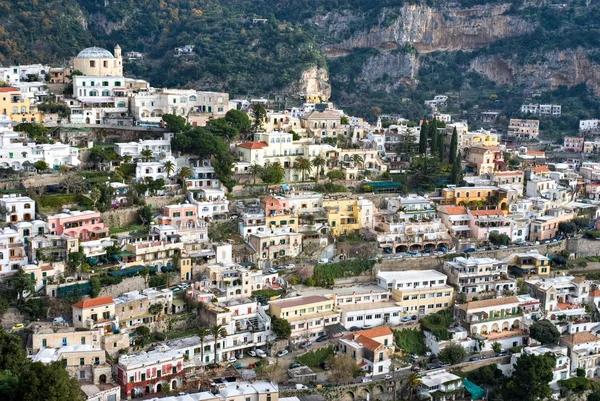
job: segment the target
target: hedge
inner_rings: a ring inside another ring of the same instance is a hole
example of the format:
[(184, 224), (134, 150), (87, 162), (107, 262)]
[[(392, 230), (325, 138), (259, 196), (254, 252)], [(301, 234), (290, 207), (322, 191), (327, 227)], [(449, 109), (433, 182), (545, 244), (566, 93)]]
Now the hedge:
[(375, 260), (364, 260), (356, 259), (354, 260), (346, 260), (335, 263), (321, 264), (315, 266), (313, 275), (316, 286), (326, 287), (334, 285), (334, 280), (338, 278), (351, 277), (357, 276), (364, 272), (372, 269), (375, 264)]
[(450, 335), (448, 329), (453, 322), (453, 318), (452, 313), (450, 309), (446, 309), (426, 316), (420, 319), (420, 323), (422, 331), (430, 331), (436, 336), (438, 340), (450, 340)]

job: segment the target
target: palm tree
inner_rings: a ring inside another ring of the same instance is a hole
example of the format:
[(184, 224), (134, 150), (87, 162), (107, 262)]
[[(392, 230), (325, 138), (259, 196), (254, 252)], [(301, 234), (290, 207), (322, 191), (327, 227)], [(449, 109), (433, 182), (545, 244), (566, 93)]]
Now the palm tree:
[(302, 176), (302, 181), (305, 181), (305, 173), (306, 173), (310, 174), (312, 169), (311, 163), (309, 159), (302, 157), (300, 157), (296, 159), (296, 164), (299, 171), (300, 169)]
[(175, 164), (170, 160), (168, 160), (163, 163), (163, 166), (167, 174), (167, 178), (169, 178), (171, 173), (173, 173), (175, 170)]
[(352, 159), (355, 165), (363, 165), (364, 163), (364, 159), (358, 154), (354, 154), (352, 157)]
[(253, 178), (253, 184), (256, 184), (256, 179), (257, 175), (259, 175), (262, 170), (262, 166), (259, 165), (255, 163), (249, 167), (249, 171)]
[(321, 155), (317, 155), (312, 161), (312, 166), (316, 167), (316, 181), (318, 184), (319, 175), (323, 173), (323, 168), (326, 164), (327, 163), (325, 159)]
[(210, 328), (210, 334), (215, 337), (214, 338), (214, 362), (217, 363), (217, 345), (219, 338), (222, 338), (227, 336), (227, 332), (226, 328), (222, 325), (218, 324)]
[(201, 360), (203, 364), (204, 362), (204, 345), (206, 337), (210, 336), (210, 330), (207, 328), (202, 326), (198, 328), (198, 332), (197, 333), (200, 339), (201, 347)]
[(132, 156), (130, 155), (127, 155), (123, 156), (123, 162), (126, 163), (131, 163), (132, 159)]
[(186, 179), (190, 177), (192, 174), (192, 172), (190, 168), (186, 166), (182, 166), (178, 173), (178, 177), (181, 181), (182, 188), (185, 194), (187, 192), (187, 188)]
[(145, 149), (143, 149), (140, 153), (142, 160), (142, 161), (147, 162), (151, 160), (153, 155), (152, 150), (147, 148)]
[(417, 388), (418, 388), (421, 383), (421, 379), (417, 373), (411, 373), (408, 377), (406, 381), (406, 385), (409, 392), (409, 399), (412, 399)]

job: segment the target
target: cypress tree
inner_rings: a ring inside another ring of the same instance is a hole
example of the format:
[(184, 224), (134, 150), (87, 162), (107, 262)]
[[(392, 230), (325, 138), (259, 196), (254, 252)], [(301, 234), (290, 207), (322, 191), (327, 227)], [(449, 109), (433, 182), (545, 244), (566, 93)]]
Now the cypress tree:
[(424, 154), (426, 153), (427, 145), (427, 137), (429, 129), (426, 121), (424, 118), (421, 128), (419, 142), (419, 154)]
[(444, 158), (444, 135), (442, 134), (438, 134), (438, 142), (436, 147), (437, 149), (440, 162), (443, 162)]
[(439, 133), (435, 125), (431, 124), (433, 125), (433, 130), (430, 143), (430, 154), (435, 157), (437, 155), (438, 151)]
[(460, 152), (459, 152), (452, 166), (451, 175), (451, 182), (456, 185), (459, 185), (462, 179), (462, 162), (461, 164), (462, 158)]
[(455, 126), (452, 134), (449, 152), (449, 163), (453, 165), (457, 157), (457, 154), (458, 140), (456, 127)]

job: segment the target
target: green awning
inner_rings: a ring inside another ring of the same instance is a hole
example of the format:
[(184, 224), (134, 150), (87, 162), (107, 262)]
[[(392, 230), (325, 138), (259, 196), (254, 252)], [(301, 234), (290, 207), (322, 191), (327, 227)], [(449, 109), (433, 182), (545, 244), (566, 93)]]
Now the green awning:
[(135, 255), (135, 254), (129, 251), (124, 250), (126, 251), (122, 251), (116, 254), (119, 256), (122, 257), (132, 256)]
[(471, 400), (483, 399), (485, 396), (485, 390), (465, 378), (463, 381), (463, 384), (466, 389), (471, 395)]

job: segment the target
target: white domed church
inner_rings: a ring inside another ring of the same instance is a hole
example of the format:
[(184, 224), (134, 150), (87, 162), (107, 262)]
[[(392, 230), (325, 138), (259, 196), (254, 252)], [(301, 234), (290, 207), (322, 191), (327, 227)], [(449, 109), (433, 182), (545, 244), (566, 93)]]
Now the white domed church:
[(121, 77), (123, 74), (123, 69), (121, 51), (121, 47), (117, 44), (114, 49), (114, 55), (107, 50), (99, 47), (91, 47), (83, 50), (73, 59), (73, 68), (80, 71), (85, 75), (90, 76), (112, 76)]

